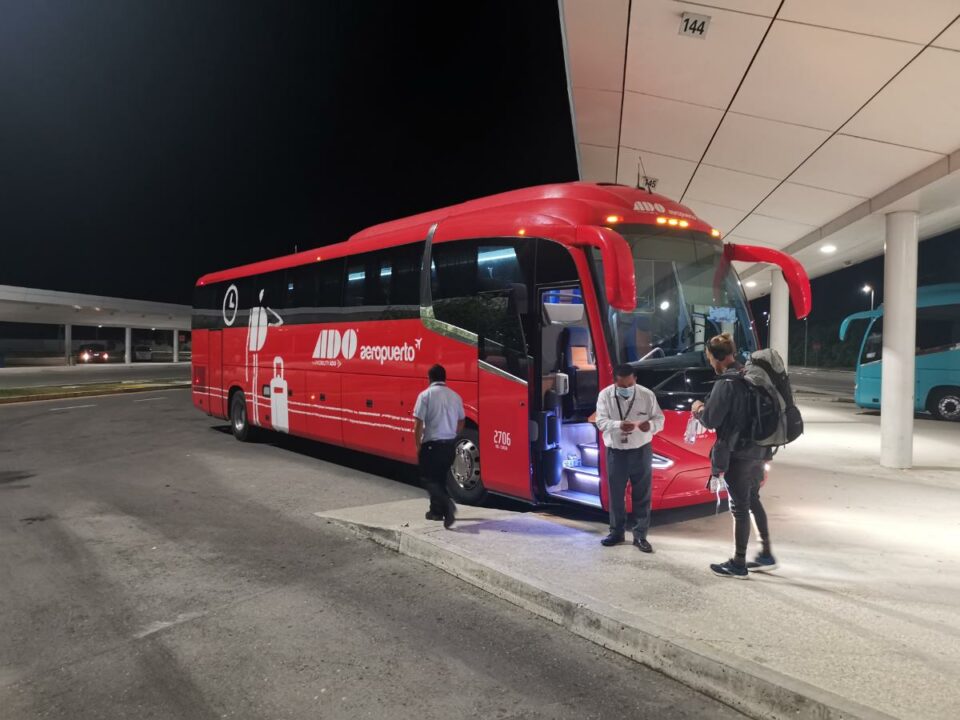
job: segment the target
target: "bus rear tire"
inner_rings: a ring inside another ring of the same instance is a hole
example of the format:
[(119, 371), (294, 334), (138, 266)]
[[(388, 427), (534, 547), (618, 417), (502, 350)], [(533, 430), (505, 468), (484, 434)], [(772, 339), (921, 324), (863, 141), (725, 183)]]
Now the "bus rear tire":
[(243, 392), (238, 390), (231, 396), (229, 417), (231, 430), (234, 436), (238, 441), (245, 442), (251, 440), (251, 429), (247, 413), (245, 397)]
[(472, 428), (464, 430), (457, 442), (454, 461), (448, 474), (447, 483), (448, 490), (452, 498), (458, 503), (473, 505), (480, 504), (487, 494), (481, 480), (480, 473), (479, 438), (478, 432)]
[(932, 415), (938, 419), (948, 421), (960, 421), (960, 388), (952, 387), (938, 389), (933, 392), (928, 402), (928, 408)]

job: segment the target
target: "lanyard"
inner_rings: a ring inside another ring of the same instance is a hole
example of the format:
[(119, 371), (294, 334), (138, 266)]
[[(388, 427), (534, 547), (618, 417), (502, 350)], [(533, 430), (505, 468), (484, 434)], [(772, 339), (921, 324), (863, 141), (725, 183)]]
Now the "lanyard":
[[(620, 396), (614, 391), (618, 411), (621, 421), (624, 421), (625, 416), (622, 409)], [(634, 393), (627, 407), (626, 417), (629, 417), (637, 397), (637, 393), (634, 386)]]

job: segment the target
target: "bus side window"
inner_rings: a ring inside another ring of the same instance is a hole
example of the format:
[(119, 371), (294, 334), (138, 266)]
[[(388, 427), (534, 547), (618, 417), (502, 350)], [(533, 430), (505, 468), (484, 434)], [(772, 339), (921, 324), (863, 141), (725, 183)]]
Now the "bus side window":
[(861, 359), (861, 363), (868, 363), (878, 361), (882, 359), (882, 331), (883, 317), (876, 320), (870, 327), (863, 351), (863, 355)]
[(960, 305), (941, 305), (922, 308), (917, 311), (916, 340), (916, 347), (918, 352), (936, 352), (945, 350), (960, 342)]

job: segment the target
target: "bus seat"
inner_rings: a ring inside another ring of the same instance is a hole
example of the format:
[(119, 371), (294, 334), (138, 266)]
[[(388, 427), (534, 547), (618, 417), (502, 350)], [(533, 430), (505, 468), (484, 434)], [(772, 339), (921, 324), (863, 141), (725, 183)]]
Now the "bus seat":
[(565, 328), (561, 336), (561, 352), (564, 370), (570, 379), (570, 391), (564, 402), (565, 415), (574, 415), (586, 410), (592, 410), (595, 406), (598, 389), (598, 383), (596, 366), (591, 353), (589, 330), (585, 327), (574, 326)]

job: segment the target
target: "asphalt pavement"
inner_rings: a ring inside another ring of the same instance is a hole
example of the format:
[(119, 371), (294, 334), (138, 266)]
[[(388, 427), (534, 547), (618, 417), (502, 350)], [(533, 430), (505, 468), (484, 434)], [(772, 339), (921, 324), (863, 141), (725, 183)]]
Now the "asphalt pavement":
[(172, 363), (144, 363), (120, 364), (100, 364), (65, 366), (0, 368), (0, 388), (64, 387), (98, 383), (150, 381), (190, 381), (190, 362)]
[(410, 468), (330, 447), (279, 437), (255, 444), (236, 443), (223, 424), (193, 410), (186, 390), (0, 406), (0, 703), (4, 720), (32, 718), (537, 718), (736, 718), (733, 710), (417, 561), (389, 551), (318, 520), (314, 511), (422, 497)]
[(854, 370), (832, 369), (794, 366), (789, 368), (791, 383), (795, 391), (808, 392), (831, 395), (841, 398), (852, 400), (855, 388), (855, 374)]

